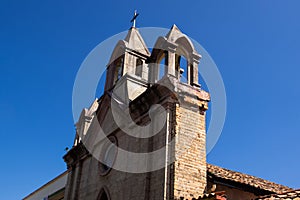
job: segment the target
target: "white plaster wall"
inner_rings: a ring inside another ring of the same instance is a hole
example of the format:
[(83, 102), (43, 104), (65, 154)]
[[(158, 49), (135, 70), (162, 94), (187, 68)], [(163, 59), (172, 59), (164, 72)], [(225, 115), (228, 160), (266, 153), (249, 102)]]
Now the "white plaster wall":
[(52, 194), (65, 187), (67, 180), (67, 175), (69, 175), (65, 172), (64, 174), (60, 175), (56, 178), (51, 181), (35, 191), (33, 193), (28, 196), (23, 199), (25, 200), (44, 200), (45, 197), (47, 197)]

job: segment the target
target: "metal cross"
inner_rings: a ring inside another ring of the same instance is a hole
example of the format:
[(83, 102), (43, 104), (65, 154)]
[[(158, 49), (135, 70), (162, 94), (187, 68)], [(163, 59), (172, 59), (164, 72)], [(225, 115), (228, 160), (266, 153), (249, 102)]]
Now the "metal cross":
[(135, 28), (136, 24), (136, 18), (137, 18), (139, 14), (138, 15), (137, 10), (135, 10), (134, 15), (130, 22), (134, 24), (131, 26)]

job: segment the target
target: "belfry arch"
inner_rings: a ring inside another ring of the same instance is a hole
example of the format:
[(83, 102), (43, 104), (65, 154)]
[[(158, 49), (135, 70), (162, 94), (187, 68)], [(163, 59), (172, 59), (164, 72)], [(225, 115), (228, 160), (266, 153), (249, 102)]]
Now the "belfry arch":
[(120, 40), (116, 45), (113, 51), (108, 64), (107, 67), (107, 77), (109, 77), (110, 78), (106, 78), (105, 90), (107, 90), (111, 88), (118, 80), (123, 74), (124, 72), (124, 66), (125, 50), (127, 45), (125, 41), (121, 40)]
[[(150, 76), (150, 82), (154, 82), (158, 81), (158, 72), (162, 69), (158, 69), (161, 67), (160, 62), (164, 57), (165, 63), (166, 68), (164, 71), (165, 75), (170, 75), (176, 77), (180, 80), (183, 73), (185, 73), (187, 81), (185, 82), (188, 84), (196, 87), (200, 87), (198, 80), (198, 66), (201, 55), (197, 53), (190, 39), (178, 29), (176, 25), (173, 25), (171, 29), (168, 34), (164, 37), (159, 37), (156, 42), (153, 50), (151, 56), (152, 68)], [(180, 62), (183, 57), (186, 60), (185, 69), (181, 68)]]

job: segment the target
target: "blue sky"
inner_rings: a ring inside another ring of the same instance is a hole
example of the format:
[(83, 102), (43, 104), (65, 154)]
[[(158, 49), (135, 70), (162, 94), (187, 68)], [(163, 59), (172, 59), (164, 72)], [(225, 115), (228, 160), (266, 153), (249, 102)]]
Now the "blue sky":
[(276, 0), (226, 1), (138, 1), (59, 1), (55, 0), (35, 1), (2, 1), (0, 3), (0, 89), (1, 157), (0, 176), (1, 199), (20, 199), (65, 170), (66, 166), (62, 159), (65, 146), (72, 146), (75, 130), (72, 115), (72, 89), (77, 71), (87, 54), (100, 42), (113, 35), (128, 29), (134, 9), (138, 9), (140, 15), (137, 23), (137, 27), (160, 27), (169, 28), (175, 23), (185, 33), (200, 43), (210, 54), (216, 63), (224, 80), (227, 96), (227, 117), (221, 137), (216, 146), (208, 156), (208, 162), (232, 169), (244, 172), (296, 188), (300, 188), (299, 156), (300, 124), (300, 77), (300, 23), (299, 0), (280, 1)]

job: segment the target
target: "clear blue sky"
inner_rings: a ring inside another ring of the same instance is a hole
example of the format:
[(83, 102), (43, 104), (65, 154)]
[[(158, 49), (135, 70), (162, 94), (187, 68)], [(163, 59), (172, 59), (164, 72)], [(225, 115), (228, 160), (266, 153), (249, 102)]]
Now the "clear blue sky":
[(208, 157), (208, 162), (254, 175), (296, 188), (300, 188), (299, 156), (300, 126), (300, 77), (300, 4), (299, 0), (280, 1), (276, 0), (222, 1), (193, 1), (189, 0), (181, 1), (77, 1), (47, 1), (24, 1), (2, 0), (0, 4), (0, 121), (1, 125), (0, 134), (1, 138), (0, 199), (20, 199), (65, 170), (66, 166), (62, 159), (65, 147), (72, 145), (75, 132), (72, 116), (72, 90), (74, 79), (82, 61), (96, 45), (112, 35), (128, 29), (134, 8), (140, 12), (137, 26), (142, 27), (152, 26), (169, 28), (175, 23), (184, 32), (199, 42), (210, 54), (219, 68), (225, 84), (228, 102), (226, 122), (220, 140)]

